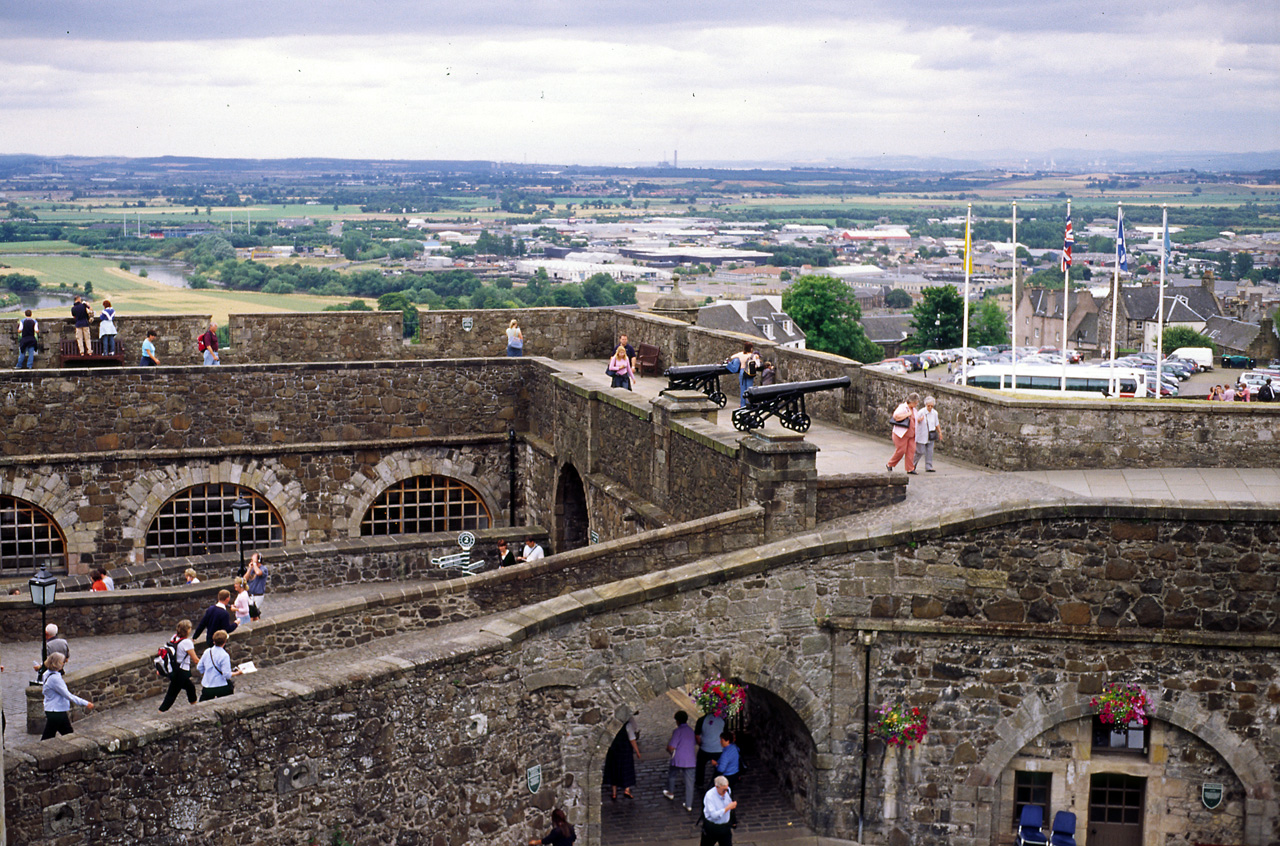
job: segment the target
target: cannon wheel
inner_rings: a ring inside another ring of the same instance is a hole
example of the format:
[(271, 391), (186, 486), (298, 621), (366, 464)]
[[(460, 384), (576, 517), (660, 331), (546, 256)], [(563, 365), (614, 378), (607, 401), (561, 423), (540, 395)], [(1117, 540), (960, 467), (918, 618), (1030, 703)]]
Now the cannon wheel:
[(758, 428), (761, 424), (756, 415), (748, 408), (740, 408), (734, 410), (732, 414), (732, 420), (734, 427), (740, 431), (748, 431), (755, 428)]
[(723, 409), (726, 405), (727, 399), (726, 395), (718, 391), (715, 391), (709, 395), (709, 399)]
[(786, 427), (798, 432), (803, 433), (808, 431), (811, 425), (811, 419), (807, 413), (802, 413), (789, 421)]

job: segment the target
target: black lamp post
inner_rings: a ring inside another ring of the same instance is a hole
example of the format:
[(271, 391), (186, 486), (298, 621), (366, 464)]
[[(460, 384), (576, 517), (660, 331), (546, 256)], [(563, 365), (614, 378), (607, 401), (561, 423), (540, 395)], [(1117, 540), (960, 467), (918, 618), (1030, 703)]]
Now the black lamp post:
[(47, 639), (43, 636), (47, 625), (47, 608), (54, 604), (57, 587), (57, 579), (49, 574), (45, 566), (41, 565), (40, 570), (28, 581), (32, 603), (41, 609), (41, 625), (42, 665), (47, 659)]
[(252, 504), (241, 495), (231, 506), (233, 520), (237, 528), (237, 539), (240, 562), (240, 570), (234, 575), (239, 576), (245, 572), (245, 565), (242, 534), (244, 525), (249, 522), (252, 511)]

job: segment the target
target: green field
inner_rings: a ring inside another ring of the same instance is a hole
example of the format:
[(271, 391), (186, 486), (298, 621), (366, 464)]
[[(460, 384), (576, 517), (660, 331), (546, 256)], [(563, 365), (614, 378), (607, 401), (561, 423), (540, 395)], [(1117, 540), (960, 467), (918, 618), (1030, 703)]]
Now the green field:
[[(57, 290), (62, 282), (71, 288), (82, 289), (85, 281), (93, 282), (92, 301), (96, 304), (108, 298), (120, 314), (189, 314), (212, 315), (221, 323), (225, 323), (229, 314), (236, 313), (319, 311), (330, 305), (350, 302), (351, 297), (327, 297), (304, 294), (268, 294), (256, 292), (209, 289), (196, 290), (174, 287), (135, 275), (119, 268), (117, 261), (84, 258), (77, 256), (44, 256), (20, 257), (8, 256), (6, 262), (11, 267), (4, 272), (29, 273), (38, 276), (44, 289)], [(65, 316), (67, 306), (36, 310), (36, 316)]]
[(40, 253), (79, 252), (84, 248), (69, 241), (59, 240), (54, 241), (34, 241), (0, 242), (0, 255), (16, 253)]

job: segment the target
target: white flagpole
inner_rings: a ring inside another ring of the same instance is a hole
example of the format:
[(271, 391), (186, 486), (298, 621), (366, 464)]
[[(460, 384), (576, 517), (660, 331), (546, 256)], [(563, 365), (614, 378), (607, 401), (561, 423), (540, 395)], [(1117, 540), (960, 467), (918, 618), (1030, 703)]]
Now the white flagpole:
[(1016, 335), (1017, 327), (1016, 323), (1018, 299), (1017, 214), (1017, 203), (1012, 202), (1012, 245), (1013, 249), (1012, 272), (1012, 287), (1011, 291), (1012, 303), (1010, 323), (1011, 353), (1011, 361), (1014, 374), (1014, 387), (1016, 387), (1017, 341)]
[[(1117, 203), (1117, 236), (1115, 248), (1112, 293), (1112, 300), (1110, 338), (1110, 374), (1112, 382), (1112, 394), (1117, 393), (1117, 381), (1115, 377), (1116, 342), (1118, 310), (1120, 259), (1120, 241), (1122, 214), (1121, 204)], [(1157, 391), (1159, 383), (1157, 381)]]
[[(1066, 348), (1066, 343), (1068, 328), (1070, 275), (1070, 264), (1065, 264), (1064, 269), (1064, 279), (1062, 300), (1063, 322), (1061, 337), (1059, 348), (1062, 358), (1061, 391), (1066, 392), (1067, 376), (1067, 366), (1068, 358)], [(1067, 221), (1071, 220), (1071, 201), (1068, 197), (1067, 206)]]
[(966, 216), (964, 267), (965, 271), (962, 318), (962, 348), (964, 348), (962, 371), (962, 383), (967, 385), (967, 369), (969, 358), (967, 350), (969, 346), (969, 310), (970, 276), (972, 244), (971, 221), (972, 204), (969, 203)]
[(1165, 248), (1168, 230), (1167, 215), (1167, 204), (1163, 204), (1163, 222), (1161, 242), (1160, 284), (1157, 347), (1157, 375), (1162, 378), (1163, 357), (1163, 334), (1165, 314), (1164, 305), (1164, 295), (1168, 252)]

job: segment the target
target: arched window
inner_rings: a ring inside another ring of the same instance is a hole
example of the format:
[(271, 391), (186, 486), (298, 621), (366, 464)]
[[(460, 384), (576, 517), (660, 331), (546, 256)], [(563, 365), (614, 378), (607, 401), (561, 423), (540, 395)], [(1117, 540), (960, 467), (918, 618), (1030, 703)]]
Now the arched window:
[(66, 545), (63, 533), (52, 517), (34, 504), (11, 496), (0, 495), (0, 572), (7, 574), (28, 574), (43, 566), (54, 572), (66, 572)]
[(184, 556), (237, 551), (237, 527), (232, 516), (231, 505), (241, 495), (252, 504), (251, 518), (243, 528), (243, 542), (246, 549), (258, 549), (283, 545), (285, 538), (283, 523), (278, 513), (265, 498), (251, 489), (239, 485), (218, 483), (193, 486), (177, 493), (162, 506), (147, 531), (145, 554), (147, 558)]
[(458, 480), (443, 476), (434, 475), (414, 477), (393, 485), (383, 492), (365, 514), (361, 524), (361, 536), (443, 532), (484, 529), (491, 527), (491, 516), (487, 507), (475, 490)]

